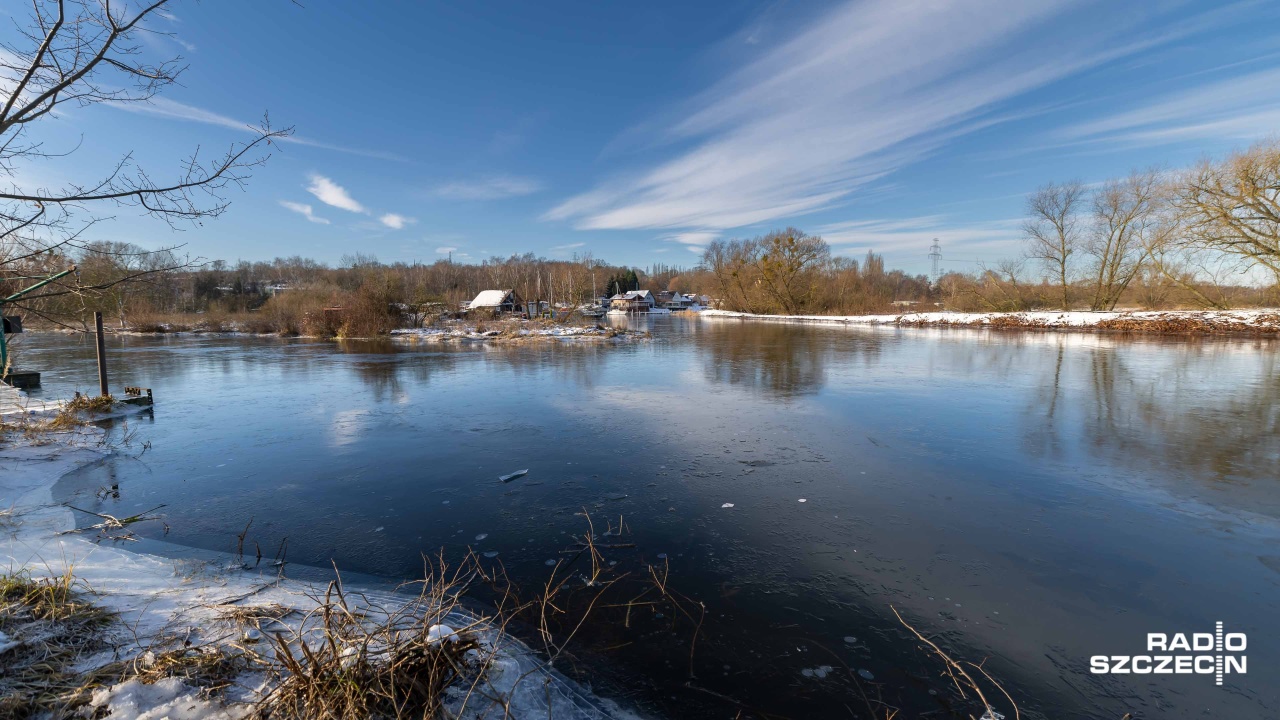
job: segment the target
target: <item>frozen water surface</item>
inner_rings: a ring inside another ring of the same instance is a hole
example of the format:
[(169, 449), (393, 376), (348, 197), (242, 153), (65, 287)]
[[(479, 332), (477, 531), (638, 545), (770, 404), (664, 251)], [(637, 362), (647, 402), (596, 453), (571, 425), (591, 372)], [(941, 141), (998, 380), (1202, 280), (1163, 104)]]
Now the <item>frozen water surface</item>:
[[(879, 695), (911, 718), (938, 708), (939, 670), (889, 608), (960, 659), (982, 663), (1018, 701), (1023, 717), (1280, 717), (1280, 648), (1261, 639), (1280, 635), (1280, 432), (1280, 343), (1263, 339), (1131, 339), (1113, 335), (813, 326), (669, 317), (650, 321), (653, 340), (616, 345), (564, 343), (473, 347), (241, 337), (112, 337), (112, 384), (151, 387), (157, 400), (153, 415), (130, 419), (128, 430), (152, 446), (73, 473), (55, 489), (55, 499), (120, 517), (165, 503), (168, 527), (137, 526), (139, 550), (175, 555), (203, 550), (235, 551), (237, 534), (254, 518), (244, 546), (262, 548), (264, 566), (284, 547), (290, 575), (331, 567), (394, 584), (421, 576), (424, 554), (459, 558), (482, 526), (485, 552), (500, 552), (503, 569), (525, 587), (538, 587), (556, 564), (576, 579), (585, 566), (570, 564), (590, 513), (606, 561), (642, 567), (662, 551), (670, 587), (707, 607), (692, 667), (704, 692), (688, 688), (688, 638), (669, 632), (673, 619), (634, 612), (625, 650), (606, 627), (579, 634), (575, 665), (603, 696), (616, 689), (655, 717), (733, 716), (715, 696), (790, 717), (846, 717), (858, 668), (873, 675)], [(1249, 635), (1248, 672), (1219, 688), (1202, 676), (1094, 676), (1088, 672), (1090, 655), (1141, 653), (1147, 632), (1213, 632), (1213, 619)], [(45, 399), (94, 387), (94, 347), (73, 336), (30, 334), (23, 339), (23, 365), (46, 370)], [(839, 669), (797, 690), (799, 674), (825, 663)], [(497, 477), (527, 467), (529, 477), (502, 484)], [(120, 497), (95, 495), (117, 482)]]

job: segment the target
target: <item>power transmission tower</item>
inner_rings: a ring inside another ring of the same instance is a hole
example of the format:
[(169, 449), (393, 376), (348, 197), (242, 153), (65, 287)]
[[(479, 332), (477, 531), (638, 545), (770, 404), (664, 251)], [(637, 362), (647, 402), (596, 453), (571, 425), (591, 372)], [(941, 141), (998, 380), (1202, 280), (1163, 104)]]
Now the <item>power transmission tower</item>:
[(931, 281), (935, 283), (940, 279), (941, 270), (940, 267), (941, 257), (942, 257), (940, 244), (937, 238), (934, 238), (929, 254), (932, 264), (931, 277)]

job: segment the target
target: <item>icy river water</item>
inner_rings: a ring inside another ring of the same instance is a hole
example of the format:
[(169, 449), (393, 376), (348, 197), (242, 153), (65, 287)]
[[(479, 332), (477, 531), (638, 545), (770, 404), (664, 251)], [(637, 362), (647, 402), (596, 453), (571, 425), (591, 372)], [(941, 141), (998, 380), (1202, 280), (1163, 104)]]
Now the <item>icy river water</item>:
[[(948, 680), (890, 609), (960, 658), (981, 663), (1018, 702), (1023, 717), (1280, 718), (1280, 342), (1247, 340), (1149, 340), (1085, 334), (795, 326), (742, 320), (654, 318), (650, 340), (613, 345), (574, 341), (521, 345), (442, 345), (235, 337), (117, 337), (109, 340), (113, 384), (150, 386), (158, 399), (153, 414), (132, 420), (133, 450), (64, 478), (54, 495), (120, 516), (165, 503), (170, 534), (145, 526), (139, 549), (172, 553), (178, 546), (228, 552), (252, 517), (250, 538), (270, 556), (287, 536), (290, 567), (340, 568), (391, 581), (420, 577), (423, 553), (490, 552), (516, 578), (535, 584), (581, 526), (583, 507), (599, 520), (623, 516), (631, 531), (626, 561), (670, 566), (670, 585), (707, 607), (690, 670), (688, 638), (667, 638), (660, 618), (636, 617), (654, 630), (611, 650), (609, 633), (584, 633), (572, 673), (654, 717), (867, 717), (877, 698), (903, 710), (899, 717), (950, 717)], [(1145, 654), (1147, 633), (1211, 633), (1218, 622), (1247, 638), (1247, 675), (1229, 674), (1219, 688), (1211, 675), (1102, 675), (1089, 673), (1090, 656)], [(95, 387), (92, 343), (76, 337), (29, 334), (22, 339), (23, 365), (45, 370), (45, 396)], [(94, 490), (115, 483), (120, 497), (95, 500)], [(527, 468), (529, 474), (504, 485), (497, 476)], [(1008, 701), (993, 702), (1011, 720)]]

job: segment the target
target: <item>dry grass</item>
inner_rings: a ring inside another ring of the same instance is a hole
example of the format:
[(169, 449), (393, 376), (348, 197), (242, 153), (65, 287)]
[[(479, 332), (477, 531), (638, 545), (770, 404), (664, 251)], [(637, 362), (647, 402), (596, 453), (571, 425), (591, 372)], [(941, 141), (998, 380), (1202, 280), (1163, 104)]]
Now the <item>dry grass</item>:
[[(630, 628), (635, 613), (670, 613), (694, 632), (689, 651), (690, 669), (704, 610), (669, 590), (665, 565), (631, 573), (613, 569), (604, 553), (635, 546), (619, 539), (627, 530), (622, 518), (609, 525), (601, 541), (584, 509), (586, 531), (574, 539), (548, 577), (526, 600), (501, 566), (470, 553), (456, 566), (437, 558), (424, 560), (424, 578), (404, 587), (416, 591), (383, 601), (344, 588), (340, 575), (301, 610), (277, 604), (241, 605), (252, 593), (215, 608), (220, 619), (232, 630), (194, 646), (191, 635), (154, 638), (148, 651), (86, 672), (74, 672), (73, 666), (105, 647), (104, 632), (114, 616), (84, 599), (70, 572), (50, 580), (34, 580), (24, 572), (0, 578), (0, 630), (23, 643), (0, 656), (0, 720), (44, 716), (67, 717), (87, 702), (94, 689), (136, 678), (145, 684), (176, 677), (210, 697), (250, 678), (266, 678), (265, 692), (249, 708), (253, 717), (279, 719), (428, 718), (467, 713), (495, 716), (509, 714), (516, 687), (526, 680), (539, 695), (546, 690), (540, 663), (530, 663), (514, 677), (509, 673), (511, 652), (527, 653), (508, 636), (508, 624), (518, 622), (544, 651), (540, 661), (550, 665), (571, 660), (570, 649), (587, 627)], [(463, 610), (462, 599), (479, 587), (496, 597), (488, 611)], [(505, 656), (500, 686), (493, 685), (486, 670)], [(103, 522), (122, 528), (139, 517)]]
[(69, 571), (55, 578), (35, 579), (23, 572), (0, 576), (0, 631), (18, 644), (0, 653), (0, 720), (17, 720), (46, 714), (55, 717), (67, 716), (73, 709), (87, 702), (90, 690), (102, 680), (97, 674), (75, 672), (75, 665), (104, 646), (103, 632), (114, 616), (86, 599)]
[(895, 608), (891, 606), (892, 611), (902, 625), (920, 641), (926, 645), (930, 654), (941, 660), (943, 664), (943, 674), (948, 678), (956, 692), (959, 703), (963, 705), (973, 705), (972, 709), (980, 714), (968, 713), (968, 717), (979, 718), (983, 720), (1006, 717), (1003, 713), (999, 713), (988, 699), (987, 695), (997, 691), (1006, 699), (1013, 714), (1013, 720), (1020, 720), (1020, 710), (1012, 697), (995, 678), (990, 675), (981, 663), (975, 663), (967, 661), (956, 661), (935, 643), (927, 638), (907, 622)]

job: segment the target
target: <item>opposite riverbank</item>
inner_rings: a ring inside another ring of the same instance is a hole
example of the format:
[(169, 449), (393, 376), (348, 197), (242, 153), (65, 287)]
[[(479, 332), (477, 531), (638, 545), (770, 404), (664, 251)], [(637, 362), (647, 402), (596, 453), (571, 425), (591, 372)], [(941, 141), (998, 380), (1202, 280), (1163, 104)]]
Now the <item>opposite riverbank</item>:
[(781, 322), (848, 325), (959, 328), (979, 328), (1009, 330), (1056, 330), (1167, 335), (1228, 335), (1273, 336), (1280, 332), (1280, 309), (1267, 308), (1254, 310), (1214, 311), (1205, 310), (1092, 312), (1088, 311), (1041, 311), (1006, 313), (918, 312), (897, 314), (842, 316), (802, 315), (766, 315), (720, 310), (708, 310), (701, 313), (702, 317), (724, 319), (746, 319)]

